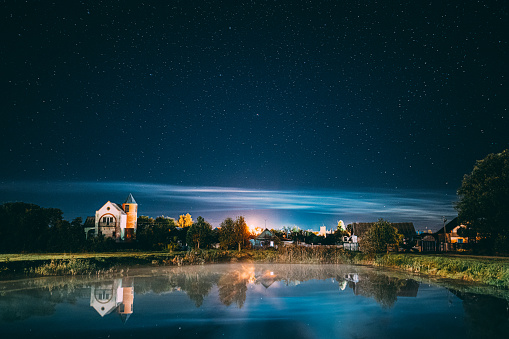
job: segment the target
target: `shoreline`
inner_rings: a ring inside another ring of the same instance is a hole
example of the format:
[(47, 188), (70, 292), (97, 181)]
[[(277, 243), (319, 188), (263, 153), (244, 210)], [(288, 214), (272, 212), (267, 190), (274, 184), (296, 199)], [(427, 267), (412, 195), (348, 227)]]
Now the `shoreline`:
[(241, 252), (224, 250), (195, 250), (184, 252), (118, 252), (96, 253), (71, 253), (11, 254), (0, 254), (0, 280), (31, 278), (46, 276), (81, 275), (97, 275), (112, 273), (132, 267), (153, 266), (181, 266), (239, 262), (291, 264), (350, 264), (393, 269), (399, 271), (432, 277), (479, 283), (505, 289), (509, 289), (509, 258), (493, 257), (483, 257), (437, 254), (380, 254), (372, 257), (360, 252), (349, 252), (338, 248), (318, 247), (311, 248), (295, 246), (271, 250), (245, 250)]

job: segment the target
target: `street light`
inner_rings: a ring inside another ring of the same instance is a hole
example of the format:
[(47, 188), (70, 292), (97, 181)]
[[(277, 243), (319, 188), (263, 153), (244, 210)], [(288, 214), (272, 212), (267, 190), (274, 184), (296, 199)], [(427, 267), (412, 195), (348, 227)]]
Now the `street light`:
[(448, 251), (447, 250), (446, 243), (447, 243), (446, 230), (445, 224), (447, 220), (444, 215), (443, 217), (444, 233), (444, 252)]

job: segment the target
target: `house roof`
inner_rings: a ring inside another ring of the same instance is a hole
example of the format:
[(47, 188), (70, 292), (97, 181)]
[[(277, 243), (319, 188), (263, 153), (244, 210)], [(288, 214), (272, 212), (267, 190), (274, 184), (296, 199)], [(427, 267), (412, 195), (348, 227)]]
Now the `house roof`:
[[(459, 217), (455, 217), (455, 218), (445, 225), (446, 233), (450, 233), (454, 228), (460, 225), (458, 218)], [(435, 234), (442, 234), (443, 236), (444, 231), (444, 227), (442, 227), (437, 231), (436, 230)]]
[(95, 216), (87, 216), (87, 217), (84, 223), (83, 227), (95, 227)]
[(270, 240), (274, 238), (274, 235), (267, 229), (265, 229), (261, 234), (256, 237), (256, 240)]
[[(415, 236), (416, 232), (414, 226), (412, 222), (406, 223), (391, 223), (391, 225), (397, 229), (400, 234), (403, 234), (404, 238), (409, 238)], [(352, 234), (360, 237), (372, 227), (376, 222), (372, 222), (368, 223), (352, 223)]]
[(137, 204), (131, 193), (129, 193), (128, 197), (126, 199), (125, 203), (128, 204)]

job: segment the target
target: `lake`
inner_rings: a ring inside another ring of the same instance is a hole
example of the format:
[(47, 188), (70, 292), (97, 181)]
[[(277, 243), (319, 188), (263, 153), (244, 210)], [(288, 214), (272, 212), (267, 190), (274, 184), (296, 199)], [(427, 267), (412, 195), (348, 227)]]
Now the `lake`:
[(0, 327), (3, 338), (25, 337), (44, 338), (131, 338), (334, 338), (507, 338), (509, 332), (508, 291), (476, 285), (412, 276), (400, 272), (348, 265), (321, 265), (243, 264), (238, 263), (197, 266), (138, 268), (109, 276), (53, 277), (0, 282)]

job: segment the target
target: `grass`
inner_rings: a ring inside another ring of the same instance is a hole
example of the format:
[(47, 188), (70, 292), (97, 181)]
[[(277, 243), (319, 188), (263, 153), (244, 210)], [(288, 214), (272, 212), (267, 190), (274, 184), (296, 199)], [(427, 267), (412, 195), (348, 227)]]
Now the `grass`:
[(356, 264), (383, 267), (397, 269), (415, 273), (447, 278), (478, 282), (497, 287), (509, 288), (509, 259), (481, 257), (445, 255), (401, 254), (387, 254), (371, 256), (358, 252), (349, 252), (339, 248), (320, 246), (310, 247), (291, 246), (282, 247), (278, 250), (245, 250), (241, 252), (220, 250), (201, 250), (182, 252), (126, 252), (104, 253), (78, 253), (74, 254), (66, 253), (44, 254), (0, 254), (0, 277), (5, 278), (23, 275), (35, 276), (58, 275), (73, 275), (94, 274), (104, 272), (111, 272), (125, 268), (140, 265), (199, 265), (207, 263), (232, 262), (296, 263), (323, 264)]
[(470, 257), (461, 257), (442, 255), (426, 255), (404, 254), (390, 254), (379, 256), (374, 259), (373, 265), (377, 266), (402, 269), (411, 272), (447, 278), (479, 282), (490, 285), (500, 287), (509, 288), (509, 260), (505, 259), (498, 259)]

